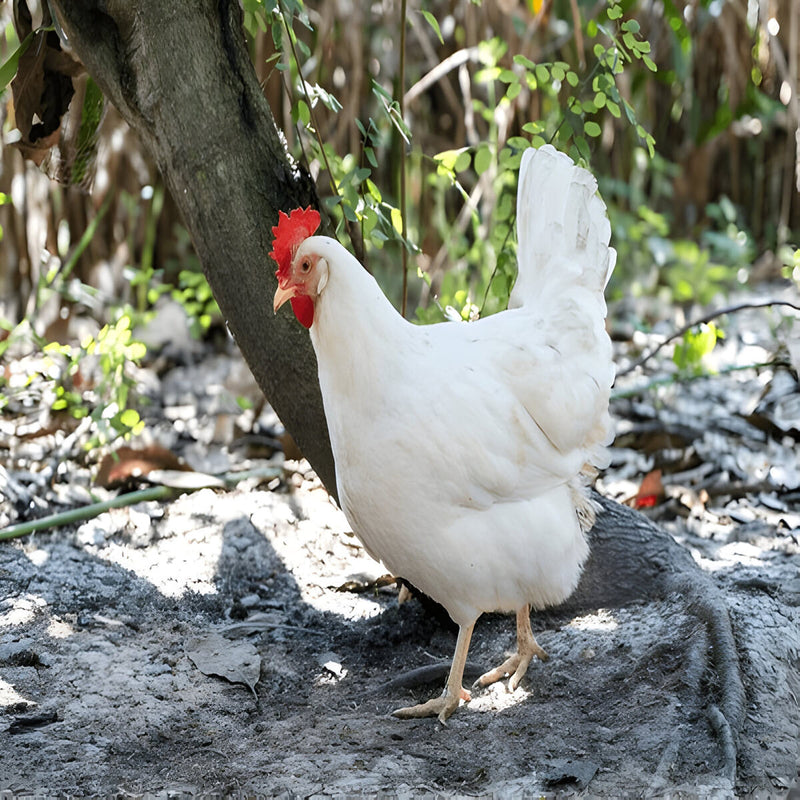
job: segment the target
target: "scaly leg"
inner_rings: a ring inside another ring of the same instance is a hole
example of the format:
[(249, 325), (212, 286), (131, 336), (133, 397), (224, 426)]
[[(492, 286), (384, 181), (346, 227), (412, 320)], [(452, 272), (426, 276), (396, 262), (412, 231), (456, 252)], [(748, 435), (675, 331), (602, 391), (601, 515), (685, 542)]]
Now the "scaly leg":
[(484, 674), (476, 681), (475, 685), (483, 687), (500, 680), (507, 675), (511, 675), (508, 684), (509, 691), (514, 691), (525, 674), (534, 655), (542, 661), (546, 661), (549, 657), (536, 641), (530, 625), (530, 606), (526, 605), (518, 611), (516, 620), (518, 645), (517, 652), (498, 667)]
[(433, 716), (437, 716), (440, 722), (445, 724), (447, 719), (457, 708), (461, 699), (467, 702), (471, 699), (469, 693), (462, 687), (462, 679), (471, 637), (475, 622), (465, 626), (460, 626), (455, 652), (447, 682), (446, 687), (441, 696), (432, 699), (422, 704), (398, 709), (392, 712), (394, 716), (403, 719), (419, 718)]

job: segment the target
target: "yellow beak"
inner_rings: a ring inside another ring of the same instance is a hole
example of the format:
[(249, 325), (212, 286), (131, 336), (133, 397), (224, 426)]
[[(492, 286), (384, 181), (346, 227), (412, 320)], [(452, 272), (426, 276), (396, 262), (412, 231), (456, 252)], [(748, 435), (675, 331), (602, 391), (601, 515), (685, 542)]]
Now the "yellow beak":
[(279, 285), (274, 296), (273, 308), (276, 314), (279, 308), (283, 305), (295, 295), (295, 287), (282, 287)]

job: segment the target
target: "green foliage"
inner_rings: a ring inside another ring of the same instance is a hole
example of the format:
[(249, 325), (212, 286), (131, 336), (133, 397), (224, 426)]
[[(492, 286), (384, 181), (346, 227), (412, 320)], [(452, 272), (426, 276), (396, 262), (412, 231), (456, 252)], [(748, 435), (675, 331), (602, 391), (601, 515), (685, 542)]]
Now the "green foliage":
[[(432, 219), (407, 219), (404, 227), (398, 204), (378, 182), (380, 153), (413, 153), (414, 138), (401, 114), (398, 99), (373, 78), (371, 86), (375, 115), (355, 122), (361, 137), (361, 153), (340, 154), (318, 134), (317, 108), (338, 114), (342, 104), (327, 91), (303, 77), (302, 63), (312, 52), (304, 40), (314, 32), (301, 0), (275, 2), (269, 7), (250, 1), (245, 12), (262, 9), (277, 53), (291, 53), (290, 62), (275, 65), (288, 79), (293, 122), (297, 125), (305, 159), (315, 160), (328, 172), (332, 195), (322, 201), (335, 220), (337, 237), (361, 235), (355, 251), (369, 254), (391, 243), (418, 252), (412, 242), (422, 229), (429, 231), (432, 223), (452, 268), (434, 276), (420, 270), (419, 275), (430, 288), (434, 303), (417, 308), (417, 320), (430, 323), (447, 317), (468, 319), (505, 309), (517, 270), (514, 228), (516, 177), (523, 149), (551, 141), (578, 161), (588, 162), (607, 121), (623, 120), (652, 157), (653, 139), (617, 86), (627, 67), (636, 62), (653, 71), (649, 45), (635, 20), (624, 20), (620, 4), (613, 0), (600, 21), (589, 20), (586, 34), (595, 40), (593, 62), (583, 70), (562, 60), (535, 62), (522, 53), (510, 53), (508, 44), (498, 36), (481, 42), (477, 49), (478, 69), (473, 78), (472, 111), (483, 120), (489, 136), (479, 143), (433, 154), (424, 153), (417, 164), (434, 164), (423, 183), (435, 206)], [(521, 134), (503, 140), (497, 123), (499, 113), (510, 109), (522, 93), (539, 96), (542, 118), (521, 123)], [(465, 205), (458, 228), (453, 227), (451, 195), (455, 190)], [(420, 14), (442, 44), (442, 31), (434, 15), (425, 9)], [(487, 201), (474, 203), (476, 186)], [(404, 155), (407, 165), (414, 156)]]
[(708, 370), (703, 363), (705, 359), (714, 349), (718, 340), (725, 337), (723, 331), (715, 326), (713, 322), (700, 324), (697, 328), (687, 332), (676, 346), (673, 355), (673, 361), (681, 372), (693, 375), (708, 374)]
[(786, 278), (794, 281), (800, 289), (800, 249), (792, 245), (786, 245), (780, 248), (779, 255), (782, 265), (782, 270), (783, 274)]
[[(148, 321), (159, 298), (167, 293), (185, 308), (194, 335), (201, 336), (220, 313), (183, 227), (178, 227), (180, 262), (169, 262), (165, 268), (176, 275), (174, 282), (165, 282), (165, 269), (154, 267), (156, 230), (163, 205), (164, 187), (158, 186), (135, 197), (122, 193), (121, 198), (133, 221), (140, 221), (145, 230), (140, 264), (125, 269), (134, 301), (123, 300), (107, 308), (108, 299), (100, 297), (97, 290), (72, 276), (78, 258), (88, 247), (109, 207), (109, 195), (73, 248), (65, 241), (62, 259), (51, 258), (51, 268), (42, 274), (36, 288), (35, 306), (31, 315), (16, 326), (2, 319), (0, 325), (9, 334), (0, 344), (0, 361), (11, 353), (29, 358), (35, 366), (24, 386), (13, 387), (1, 376), (0, 411), (7, 409), (18, 394), (24, 394), (35, 381), (51, 411), (65, 413), (76, 419), (90, 419), (87, 449), (107, 445), (119, 438), (127, 439), (140, 433), (145, 425), (137, 408), (135, 369), (146, 356), (146, 346), (133, 337), (133, 328)], [(35, 332), (33, 321), (39, 308), (54, 297), (66, 308), (94, 309), (113, 318), (94, 335), (76, 344), (49, 342)]]
[[(77, 346), (46, 341), (35, 333), (28, 319), (13, 327), (6, 321), (0, 321), (0, 326), (9, 331), (9, 335), (0, 345), (0, 360), (10, 348), (24, 346), (30, 355), (38, 352), (37, 369), (29, 374), (25, 387), (5, 386), (0, 403), (0, 411), (7, 408), (16, 391), (24, 391), (35, 381), (43, 382), (46, 387), (45, 396), (50, 398), (49, 406), (52, 412), (65, 412), (77, 419), (91, 417), (91, 435), (86, 446), (90, 448), (109, 444), (119, 438), (127, 439), (143, 430), (144, 422), (130, 402), (136, 383), (129, 366), (139, 364), (146, 354), (145, 345), (133, 339), (130, 316), (122, 315), (112, 324), (105, 325), (95, 337), (88, 337)], [(3, 377), (0, 383), (8, 383)]]
[(171, 297), (181, 304), (186, 312), (190, 322), (190, 332), (195, 338), (199, 338), (208, 330), (215, 319), (221, 318), (221, 312), (212, 294), (211, 289), (203, 273), (199, 271), (184, 269), (178, 274), (178, 287), (171, 290)]

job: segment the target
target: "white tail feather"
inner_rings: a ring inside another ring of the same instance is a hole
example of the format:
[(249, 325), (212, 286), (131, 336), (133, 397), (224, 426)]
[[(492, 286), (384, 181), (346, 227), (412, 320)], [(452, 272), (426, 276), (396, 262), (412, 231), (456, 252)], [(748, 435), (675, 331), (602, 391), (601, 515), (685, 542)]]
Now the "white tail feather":
[(509, 301), (509, 308), (522, 307), (541, 321), (547, 343), (558, 353), (564, 368), (563, 384), (571, 389), (557, 401), (547, 402), (545, 390), (537, 419), (560, 450), (579, 447), (585, 451), (587, 461), (599, 467), (605, 466), (607, 459), (604, 446), (610, 442), (612, 429), (608, 412), (608, 401), (614, 373), (610, 341), (605, 329), (606, 304), (603, 293), (616, 261), (616, 251), (609, 246), (610, 228), (605, 206), (597, 193), (597, 182), (589, 172), (575, 165), (568, 156), (548, 145), (523, 153), (520, 171), (517, 206), (518, 252), (518, 277)]

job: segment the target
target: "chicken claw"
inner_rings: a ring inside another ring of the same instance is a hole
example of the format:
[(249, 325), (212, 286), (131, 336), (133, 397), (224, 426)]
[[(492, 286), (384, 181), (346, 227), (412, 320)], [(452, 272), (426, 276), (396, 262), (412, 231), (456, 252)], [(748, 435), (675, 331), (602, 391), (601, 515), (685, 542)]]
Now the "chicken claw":
[(471, 698), (470, 693), (462, 688), (459, 695), (453, 695), (447, 688), (440, 696), (418, 705), (397, 709), (391, 714), (401, 719), (409, 719), (436, 716), (443, 725), (446, 721), (457, 708), (461, 699), (468, 703)]
[(511, 676), (508, 683), (508, 690), (514, 692), (524, 676), (533, 657), (536, 656), (541, 661), (547, 661), (549, 656), (537, 643), (530, 627), (530, 606), (526, 606), (517, 613), (517, 633), (518, 643), (517, 652), (498, 667), (485, 673), (475, 682), (475, 686), (484, 687), (500, 680), (507, 675)]
[(471, 698), (470, 693), (463, 688), (462, 681), (467, 654), (474, 625), (474, 621), (469, 624), (460, 626), (457, 641), (456, 648), (446, 686), (441, 696), (433, 698), (425, 703), (414, 706), (401, 708), (392, 712), (393, 716), (403, 719), (410, 719), (436, 716), (443, 725), (458, 706), (461, 699), (468, 703)]

